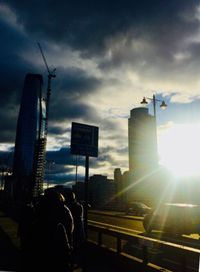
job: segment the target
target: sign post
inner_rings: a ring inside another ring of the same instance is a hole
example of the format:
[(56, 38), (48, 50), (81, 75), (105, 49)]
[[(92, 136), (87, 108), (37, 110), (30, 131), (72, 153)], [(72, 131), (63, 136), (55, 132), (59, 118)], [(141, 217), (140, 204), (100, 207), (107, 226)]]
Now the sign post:
[(81, 155), (85, 156), (85, 178), (84, 207), (85, 226), (86, 238), (87, 236), (87, 232), (88, 210), (88, 192), (89, 170), (89, 157), (97, 157), (98, 155), (98, 127), (79, 123), (72, 122), (71, 137), (71, 154), (77, 155)]
[(84, 206), (84, 212), (85, 214), (84, 213), (85, 223), (85, 227), (86, 239), (87, 237), (87, 230), (88, 214), (88, 190), (89, 174), (89, 156), (86, 156), (85, 159), (85, 189), (84, 196), (85, 194), (84, 199), (85, 197)]

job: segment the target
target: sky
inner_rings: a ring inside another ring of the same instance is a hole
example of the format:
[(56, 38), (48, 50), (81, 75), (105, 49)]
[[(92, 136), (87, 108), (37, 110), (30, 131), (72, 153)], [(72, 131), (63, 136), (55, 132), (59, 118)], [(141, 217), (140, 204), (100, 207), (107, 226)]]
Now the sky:
[[(99, 126), (99, 158), (90, 158), (90, 174), (102, 174), (112, 178), (114, 168), (119, 167), (124, 171), (128, 169), (128, 119), (132, 108), (139, 107), (143, 97), (151, 98), (154, 93), (159, 101), (164, 99), (168, 106), (162, 113), (157, 102), (157, 124), (159, 143), (159, 150), (166, 150), (167, 140), (163, 140), (169, 130), (185, 125), (182, 135), (188, 130), (188, 125), (200, 123), (200, 9), (200, 2), (196, 0), (142, 0), (138, 1), (130, 0), (107, 1), (103, 0), (85, 1), (70, 0), (66, 1), (34, 0), (26, 1), (2, 0), (0, 4), (0, 27), (1, 39), (0, 62), (1, 67), (0, 96), (1, 105), (0, 110), (0, 158), (6, 153), (13, 150), (15, 138), (17, 120), (25, 75), (29, 73), (38, 73), (43, 75), (44, 81), (44, 93), (46, 92), (47, 72), (38, 47), (37, 42), (41, 44), (50, 70), (56, 68), (56, 77), (52, 82), (52, 90), (50, 103), (47, 159), (55, 161), (49, 168), (49, 172), (53, 173), (58, 182), (73, 180), (75, 173), (75, 159), (69, 156), (71, 129), (71, 123), (76, 122)], [(78, 161), (80, 175), (84, 173), (84, 158), (79, 156)], [(192, 140), (188, 135), (181, 148), (190, 145)], [(152, 104), (150, 100), (149, 110), (152, 114)], [(175, 148), (172, 137), (171, 148)], [(192, 134), (200, 133), (199, 129)], [(2, 158), (1, 162), (6, 163)]]

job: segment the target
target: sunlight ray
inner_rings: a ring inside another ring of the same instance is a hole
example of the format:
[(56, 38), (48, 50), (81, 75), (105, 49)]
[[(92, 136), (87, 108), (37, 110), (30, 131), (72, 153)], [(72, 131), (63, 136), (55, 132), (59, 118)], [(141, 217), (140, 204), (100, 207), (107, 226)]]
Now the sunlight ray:
[(185, 124), (183, 125), (175, 125), (173, 126), (160, 136), (159, 141), (159, 151), (161, 159), (160, 163), (165, 166), (176, 176), (187, 176), (196, 175), (200, 174), (200, 167), (199, 169), (200, 161), (200, 156), (199, 158), (200, 150), (200, 141), (199, 143), (200, 135), (200, 124)]

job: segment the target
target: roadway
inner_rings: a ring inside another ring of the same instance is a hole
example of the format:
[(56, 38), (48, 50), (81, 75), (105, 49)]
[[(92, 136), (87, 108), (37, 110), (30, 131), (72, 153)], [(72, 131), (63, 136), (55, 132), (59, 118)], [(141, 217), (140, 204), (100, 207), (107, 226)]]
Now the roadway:
[[(162, 232), (158, 231), (154, 231), (150, 234), (147, 235), (144, 230), (142, 222), (143, 217), (128, 216), (124, 213), (120, 212), (96, 211), (90, 211), (88, 218), (94, 225), (99, 223), (103, 225), (108, 228), (119, 228), (119, 231), (124, 231), (127, 233), (135, 233), (141, 236), (148, 237), (162, 241), (165, 243), (172, 243), (179, 246), (186, 247), (190, 247), (196, 249), (200, 249), (199, 239), (199, 235), (195, 234), (188, 236), (183, 235), (183, 236), (168, 235)], [(182, 266), (183, 258), (182, 256), (177, 254), (173, 251), (163, 252), (164, 251), (159, 249), (152, 253), (151, 259), (156, 259), (156, 263), (159, 265), (170, 268), (177, 266), (177, 270), (171, 270), (174, 271), (183, 271), (178, 269)], [(132, 243), (123, 243), (123, 251), (134, 256), (138, 256), (138, 253), (140, 249), (140, 245), (135, 245)], [(187, 271), (198, 271), (198, 259), (193, 259), (189, 258), (186, 272)], [(114, 241), (109, 238), (104, 239), (104, 244), (108, 247), (114, 248)], [(94, 236), (90, 236), (90, 239), (94, 239)]]
[(94, 211), (90, 211), (88, 216), (89, 220), (105, 223), (121, 227), (125, 228), (132, 231), (133, 230), (141, 233), (145, 231), (143, 227), (142, 221), (142, 217), (139, 217), (127, 215), (125, 213), (121, 212), (101, 211), (96, 210)]
[(152, 231), (152, 233), (147, 235), (145, 232), (142, 221), (143, 217), (128, 215), (124, 214), (126, 213), (113, 211), (91, 210), (88, 215), (89, 220), (95, 221), (112, 225), (120, 227), (126, 229), (127, 232), (133, 232), (133, 231), (140, 234), (141, 235), (147, 236), (161, 240), (164, 240), (170, 242), (179, 243), (186, 246), (189, 246), (200, 249), (200, 245), (199, 241), (200, 237), (198, 234), (184, 235), (180, 236), (174, 235), (170, 235), (163, 232), (157, 231)]
[[(0, 250), (1, 254), (0, 263), (0, 269), (6, 270), (10, 270), (15, 271), (17, 265), (18, 259), (18, 240), (16, 234), (16, 222), (2, 213), (0, 213), (0, 236), (1, 246)], [(103, 224), (113, 225), (122, 229), (122, 228), (128, 232), (133, 232), (137, 233), (141, 235), (145, 235), (144, 230), (142, 224), (142, 218), (138, 217), (128, 216), (123, 213), (111, 212), (107, 212), (93, 211), (89, 211), (89, 220), (100, 222)], [(92, 258), (93, 262), (92, 262), (90, 257), (86, 264), (91, 266), (87, 271), (113, 271), (110, 267), (109, 269), (107, 264), (102, 270), (102, 265), (105, 263), (99, 263), (99, 260), (95, 260), (95, 254)], [(138, 253), (138, 248), (131, 244), (123, 244), (126, 252), (131, 252)], [(156, 252), (157, 256), (161, 259), (163, 256), (162, 263), (164, 258), (169, 267), (169, 258), (162, 252)], [(200, 271), (194, 268), (197, 268), (197, 266), (192, 259), (192, 266), (190, 263), (190, 269), (185, 271)], [(170, 259), (170, 261), (173, 261), (172, 266), (173, 268), (177, 264), (176, 255), (174, 260)], [(156, 237), (160, 237), (158, 233), (154, 232), (152, 235)], [(171, 269), (171, 271), (183, 271), (181, 270), (175, 270)], [(195, 240), (190, 238), (187, 239), (191, 241)], [(90, 254), (85, 254), (91, 257), (91, 251)], [(97, 265), (100, 268), (97, 270)], [(76, 271), (79, 272), (78, 268)], [(184, 239), (184, 237), (181, 238)]]

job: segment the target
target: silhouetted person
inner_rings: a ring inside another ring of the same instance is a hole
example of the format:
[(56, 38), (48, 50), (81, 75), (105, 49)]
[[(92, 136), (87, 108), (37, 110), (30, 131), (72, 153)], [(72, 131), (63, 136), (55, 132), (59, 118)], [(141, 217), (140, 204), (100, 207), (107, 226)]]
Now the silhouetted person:
[[(46, 215), (52, 222), (58, 223), (62, 223), (66, 230), (67, 236), (70, 244), (72, 247), (72, 237), (74, 229), (74, 221), (71, 212), (67, 206), (66, 205), (65, 197), (61, 193), (57, 192), (56, 192), (54, 188), (50, 188), (45, 191), (45, 196), (44, 194), (45, 200), (45, 207), (48, 211)], [(51, 211), (47, 209), (49, 209), (50, 207)]]
[(47, 271), (62, 272), (66, 272), (70, 271), (71, 263), (72, 237), (73, 230), (74, 226), (73, 223), (73, 219), (70, 210), (66, 206), (64, 202), (64, 197), (53, 189), (46, 192), (39, 202), (36, 208), (35, 217), (32, 230), (32, 239), (30, 239), (31, 256), (31, 260), (28, 267), (27, 267), (26, 271)]
[(74, 222), (73, 242), (73, 256), (74, 262), (79, 264), (82, 265), (82, 258), (83, 250), (85, 239), (84, 220), (84, 210), (82, 204), (79, 203), (76, 199), (75, 193), (72, 191), (66, 191), (65, 194), (65, 198), (67, 206), (70, 210), (72, 214)]

